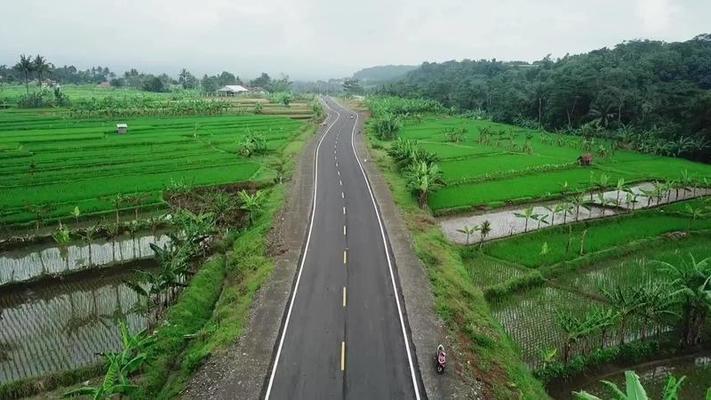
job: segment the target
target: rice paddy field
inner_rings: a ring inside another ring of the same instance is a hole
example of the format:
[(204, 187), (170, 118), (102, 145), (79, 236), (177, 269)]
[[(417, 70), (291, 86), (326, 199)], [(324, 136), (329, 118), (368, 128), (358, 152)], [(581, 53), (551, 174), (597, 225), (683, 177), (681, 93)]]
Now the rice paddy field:
[[(682, 159), (615, 149), (611, 142), (596, 138), (593, 147), (584, 149), (582, 137), (550, 133), (467, 117), (411, 112), (403, 120), (397, 137), (416, 141), (418, 147), (435, 154), (445, 184), (429, 193), (426, 211), (439, 221), (489, 220), (491, 229), (512, 230), (503, 219), (493, 219), (495, 213), (522, 212), (528, 207), (534, 213), (546, 206), (570, 200), (570, 193), (583, 193), (584, 208), (595, 206), (599, 212), (590, 219), (569, 218), (566, 225), (548, 226), (533, 219), (527, 221), (537, 229), (482, 240), (472, 226), (452, 226), (462, 235), (471, 235), (472, 241), (449, 242), (453, 253), (458, 254), (465, 272), (466, 284), (481, 289), (488, 304), (488, 310), (517, 348), (521, 360), (535, 374), (555, 386), (567, 374), (583, 371), (594, 351), (615, 350), (622, 341), (636, 345), (655, 340), (679, 327), (668, 318), (651, 320), (636, 314), (621, 325), (618, 313), (607, 328), (595, 328), (577, 339), (567, 335), (585, 324), (584, 318), (617, 309), (604, 293), (618, 290), (629, 292), (656, 285), (671, 284), (671, 279), (660, 268), (660, 260), (677, 266), (694, 256), (697, 261), (711, 256), (711, 199), (705, 189), (711, 176), (711, 166)], [(591, 196), (612, 190), (615, 198), (623, 191), (614, 192), (619, 179), (626, 188), (655, 186), (649, 182), (685, 181), (663, 200), (645, 201), (644, 209), (597, 202)], [(593, 153), (592, 166), (580, 166), (576, 159), (585, 152)], [(408, 176), (392, 164), (384, 164), (403, 179), (395, 183), (404, 186), (408, 183)], [(374, 149), (387, 149), (391, 143), (371, 136)], [(578, 328), (565, 328), (565, 318), (577, 318)], [(439, 250), (434, 248), (422, 261), (436, 260)], [(682, 314), (678, 304), (671, 306), (672, 313)], [(417, 100), (401, 100), (413, 107), (417, 105)], [(446, 268), (435, 263), (435, 275)], [(432, 280), (435, 288), (443, 277), (438, 276)], [(420, 217), (411, 224), (417, 228), (424, 217)], [(455, 141), (451, 132), (459, 132), (461, 136)], [(679, 190), (693, 195), (679, 197)], [(472, 300), (471, 312), (479, 312)], [(456, 333), (466, 335), (471, 331), (465, 329)], [(477, 348), (479, 355), (488, 350)], [(688, 209), (698, 210), (694, 216)]]
[[(659, 261), (669, 262), (675, 264), (679, 263), (681, 258), (688, 258), (690, 254), (699, 259), (711, 257), (711, 232), (702, 234), (695, 234), (683, 239), (657, 241), (653, 246), (645, 247), (625, 255), (604, 258), (574, 271), (567, 272), (549, 280), (544, 286), (529, 289), (492, 301), (491, 305), (493, 314), (517, 344), (526, 363), (532, 368), (540, 368), (543, 364), (545, 352), (555, 349), (558, 354), (562, 354), (565, 335), (557, 321), (558, 312), (566, 312), (582, 315), (593, 306), (602, 307), (609, 306), (601, 295), (601, 290), (610, 290), (616, 287), (633, 288), (648, 282), (662, 282), (667, 279), (660, 269)], [(632, 320), (626, 334), (628, 342), (641, 336), (641, 321)], [(587, 346), (602, 347), (601, 343), (588, 344), (579, 343), (573, 354)], [(616, 340), (611, 340), (603, 346), (616, 345)], [(507, 279), (508, 273), (502, 272), (499, 279)], [(667, 326), (661, 326), (662, 331), (671, 328)], [(610, 332), (612, 337), (617, 334)]]
[[(419, 146), (437, 155), (446, 186), (430, 196), (429, 205), (435, 215), (469, 210), (482, 207), (493, 208), (509, 204), (561, 197), (561, 189), (567, 184), (569, 190), (583, 191), (595, 187), (604, 173), (608, 179), (608, 187), (613, 185), (622, 177), (627, 183), (654, 180), (679, 179), (681, 172), (685, 170), (695, 179), (711, 178), (711, 166), (676, 158), (664, 157), (620, 150), (603, 158), (595, 157), (592, 167), (584, 168), (577, 165), (576, 160), (582, 153), (578, 137), (551, 134), (488, 121), (469, 118), (444, 116), (429, 116), (419, 119), (411, 118), (406, 120), (399, 136), (405, 139), (417, 140)], [(464, 133), (460, 142), (450, 142), (445, 132), (449, 129), (462, 129)], [(505, 132), (511, 136), (493, 134), (491, 139), (481, 140), (481, 128), (496, 133)], [(530, 145), (531, 151), (522, 151), (526, 143)]]
[[(230, 184), (251, 181), (268, 181), (273, 175), (270, 165), (270, 155), (282, 149), (307, 127), (307, 123), (286, 115), (225, 115), (113, 118), (71, 118), (62, 110), (39, 110), (7, 109), (0, 112), (0, 225), (26, 224), (38, 219), (57, 219), (67, 217), (77, 206), (83, 215), (105, 213), (116, 208), (116, 195), (130, 195), (134, 199), (131, 203), (118, 204), (119, 208), (156, 207), (162, 203), (161, 192), (175, 186), (193, 187)], [(240, 143), (250, 134), (259, 134), (266, 139), (267, 152), (264, 156), (244, 157), (239, 155)], [(128, 134), (116, 135), (116, 126), (119, 122), (128, 124)]]

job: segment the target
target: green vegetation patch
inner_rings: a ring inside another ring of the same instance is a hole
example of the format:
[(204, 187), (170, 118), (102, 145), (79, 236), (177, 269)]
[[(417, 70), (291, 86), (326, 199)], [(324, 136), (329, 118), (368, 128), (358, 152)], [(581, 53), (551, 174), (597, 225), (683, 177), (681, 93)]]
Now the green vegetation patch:
[[(592, 253), (627, 244), (634, 241), (655, 237), (668, 232), (683, 231), (691, 227), (697, 230), (711, 228), (711, 218), (692, 221), (687, 217), (667, 212), (663, 209), (639, 212), (635, 214), (559, 227), (542, 230), (505, 240), (492, 242), (484, 247), (484, 251), (492, 256), (534, 268), (574, 259), (588, 253)], [(542, 251), (546, 242), (547, 251)]]

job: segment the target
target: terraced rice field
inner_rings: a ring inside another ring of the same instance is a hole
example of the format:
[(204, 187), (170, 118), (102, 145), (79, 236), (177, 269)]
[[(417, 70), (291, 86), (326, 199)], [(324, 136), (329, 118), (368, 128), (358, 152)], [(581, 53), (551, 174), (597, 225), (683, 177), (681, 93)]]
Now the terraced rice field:
[[(607, 176), (608, 186), (613, 186), (622, 177), (627, 183), (654, 180), (679, 179), (681, 172), (685, 170), (694, 178), (711, 178), (711, 166), (680, 159), (650, 155), (627, 151), (618, 151), (606, 158), (594, 157), (594, 166), (585, 168), (576, 165), (576, 159), (582, 152), (578, 137), (548, 134), (541, 132), (488, 121), (456, 117), (431, 116), (420, 120), (408, 119), (401, 131), (400, 137), (417, 140), (420, 146), (436, 154), (440, 158), (439, 165), (447, 185), (430, 195), (429, 204), (435, 215), (469, 210), (481, 207), (499, 207), (513, 203), (521, 203), (561, 197), (561, 189), (567, 184), (569, 190), (583, 191), (595, 187), (602, 175)], [(495, 136), (487, 141), (480, 141), (480, 131), (482, 127), (498, 133), (504, 131), (513, 133), (513, 141)], [(449, 142), (444, 132), (449, 128), (465, 128), (464, 139), (457, 143)], [(523, 150), (523, 146), (528, 143), (532, 149), (531, 153)]]
[(22, 379), (42, 376), (51, 373), (93, 365), (100, 360), (99, 353), (121, 349), (121, 339), (117, 323), (124, 318), (133, 333), (148, 327), (148, 318), (139, 311), (140, 300), (137, 294), (123, 282), (132, 279), (132, 272), (104, 276), (100, 273), (91, 278), (78, 281), (67, 281), (35, 288), (31, 291), (5, 291), (0, 294), (0, 310), (2, 317), (2, 328), (0, 332), (0, 384)]
[(94, 267), (106, 267), (138, 260), (150, 258), (156, 256), (149, 245), (153, 243), (162, 248), (170, 242), (167, 235), (161, 233), (136, 235), (135, 237), (121, 236), (108, 240), (99, 239), (91, 242), (76, 242), (63, 246), (59, 246), (53, 243), (27, 246), (20, 249), (6, 251), (0, 254), (0, 287), (7, 284), (31, 281), (52, 276), (60, 276), (88, 269)]
[[(264, 135), (269, 152), (280, 150), (305, 128), (306, 123), (283, 116), (251, 115), (231, 115), (180, 117), (151, 117), (116, 120), (96, 119), (69, 119), (60, 111), (39, 111), (10, 109), (0, 111), (0, 224), (26, 223), (36, 218), (66, 218), (76, 206), (84, 215), (109, 211), (115, 208), (114, 197), (118, 194), (139, 194), (138, 204), (122, 204), (120, 208), (155, 206), (161, 203), (161, 191), (172, 185), (204, 186), (270, 179), (271, 172), (265, 157), (244, 158), (237, 154), (240, 142), (251, 133)], [(127, 122), (129, 131), (124, 135), (115, 134), (116, 122)]]

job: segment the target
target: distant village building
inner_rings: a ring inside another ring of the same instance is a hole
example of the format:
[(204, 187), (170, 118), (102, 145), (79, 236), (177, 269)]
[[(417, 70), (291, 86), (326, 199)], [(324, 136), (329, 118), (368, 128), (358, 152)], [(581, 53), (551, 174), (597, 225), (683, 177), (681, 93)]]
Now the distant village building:
[(250, 90), (241, 85), (227, 85), (217, 90), (217, 94), (221, 96), (234, 96), (240, 94), (249, 92)]
[(121, 135), (122, 134), (126, 134), (127, 132), (128, 127), (126, 123), (119, 123), (117, 124), (116, 125), (116, 133)]
[(98, 88), (104, 88), (106, 89), (111, 88), (111, 85), (109, 81), (104, 81), (99, 83), (95, 86)]

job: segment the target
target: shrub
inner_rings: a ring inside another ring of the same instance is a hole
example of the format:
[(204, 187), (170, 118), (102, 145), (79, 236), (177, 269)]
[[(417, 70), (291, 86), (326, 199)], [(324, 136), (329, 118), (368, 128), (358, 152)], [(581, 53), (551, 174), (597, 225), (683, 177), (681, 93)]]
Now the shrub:
[(377, 137), (382, 140), (394, 140), (398, 135), (402, 125), (401, 119), (393, 114), (388, 113), (378, 117), (376, 117), (371, 120), (371, 125)]

